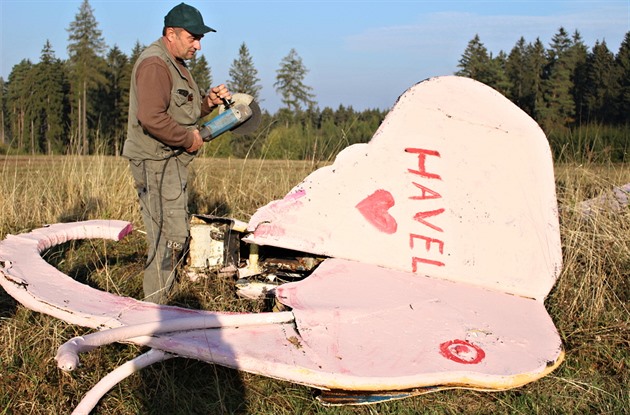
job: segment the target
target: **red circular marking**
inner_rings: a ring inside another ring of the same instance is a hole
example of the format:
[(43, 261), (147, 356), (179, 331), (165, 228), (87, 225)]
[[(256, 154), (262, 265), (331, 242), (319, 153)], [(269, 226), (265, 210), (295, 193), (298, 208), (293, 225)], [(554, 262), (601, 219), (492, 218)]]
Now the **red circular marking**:
[(440, 345), (440, 354), (441, 354), (448, 359), (461, 364), (476, 364), (485, 358), (485, 352), (479, 347), (473, 344), (463, 340), (456, 340), (458, 339), (445, 342)]

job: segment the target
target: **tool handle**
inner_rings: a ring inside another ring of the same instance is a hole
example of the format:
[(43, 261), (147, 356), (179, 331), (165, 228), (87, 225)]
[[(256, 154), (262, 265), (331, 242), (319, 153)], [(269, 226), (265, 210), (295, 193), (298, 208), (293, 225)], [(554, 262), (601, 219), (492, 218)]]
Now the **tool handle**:
[(225, 109), (229, 109), (234, 103), (231, 99), (223, 98), (221, 98), (225, 107)]

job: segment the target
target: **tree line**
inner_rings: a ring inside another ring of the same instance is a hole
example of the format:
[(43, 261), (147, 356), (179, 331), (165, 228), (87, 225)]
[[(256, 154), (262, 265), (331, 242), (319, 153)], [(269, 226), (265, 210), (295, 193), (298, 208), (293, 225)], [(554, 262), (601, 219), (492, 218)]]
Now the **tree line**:
[(529, 44), (522, 36), (508, 54), (502, 50), (495, 56), (487, 50), (477, 34), (468, 44), (458, 64), (460, 70), (455, 74), (473, 78), (498, 90), (537, 121), (549, 137), (552, 149), (557, 157), (590, 158), (595, 154), (613, 161), (625, 161), (629, 137), (630, 105), (630, 32), (627, 32), (616, 54), (609, 49), (605, 41), (599, 41), (589, 50), (577, 29), (571, 36), (562, 26), (552, 38), (549, 48), (545, 48), (540, 38)]
[[(137, 41), (129, 57), (116, 46), (107, 48), (88, 0), (84, 0), (69, 27), (68, 60), (57, 59), (50, 41), (45, 41), (38, 64), (26, 59), (14, 66), (7, 80), (0, 79), (0, 153), (43, 154), (120, 154), (126, 134), (129, 85), (133, 64), (145, 46)], [(547, 49), (539, 39), (531, 44), (520, 38), (509, 54), (501, 51), (495, 56), (487, 50), (477, 34), (468, 44), (459, 62), (457, 75), (470, 77), (497, 89), (536, 120), (547, 133), (556, 157), (568, 152), (582, 156), (602, 152), (611, 160), (625, 160), (630, 104), (630, 31), (625, 37), (617, 53), (610, 51), (604, 41), (596, 43), (590, 51), (577, 31), (571, 36), (561, 27)], [(368, 141), (386, 115), (386, 110), (370, 109), (359, 112), (342, 105), (335, 109), (318, 107), (313, 89), (304, 82), (308, 70), (296, 50), (292, 49), (280, 62), (273, 85), (283, 105), (274, 115), (264, 111), (261, 127), (255, 134), (247, 136), (226, 135), (204, 147), (204, 153), (213, 156), (256, 157), (328, 160), (349, 144)], [(262, 88), (253, 59), (246, 44), (242, 43), (229, 71), (230, 80), (226, 82), (230, 90), (250, 94), (258, 100)], [(200, 88), (207, 90), (213, 83), (211, 70), (204, 55), (189, 60), (188, 65)]]

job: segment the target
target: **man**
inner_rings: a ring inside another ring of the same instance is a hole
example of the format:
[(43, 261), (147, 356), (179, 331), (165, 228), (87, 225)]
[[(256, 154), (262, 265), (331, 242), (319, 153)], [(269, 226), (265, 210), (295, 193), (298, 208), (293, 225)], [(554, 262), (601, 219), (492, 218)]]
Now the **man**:
[(187, 188), (188, 166), (204, 142), (196, 126), (200, 118), (208, 114), (224, 99), (232, 98), (225, 85), (214, 87), (206, 95), (199, 89), (186, 65), (185, 60), (192, 58), (197, 50), (201, 49), (200, 42), (205, 33), (216, 31), (205, 25), (200, 12), (194, 7), (181, 3), (168, 12), (164, 19), (164, 27), (162, 37), (145, 49), (134, 65), (131, 81), (127, 138), (123, 150), (123, 156), (129, 159), (131, 172), (138, 193), (148, 246), (148, 257), (144, 274), (143, 285), (145, 300), (162, 304), (167, 302), (169, 292), (175, 282), (175, 272), (189, 238), (188, 196)]

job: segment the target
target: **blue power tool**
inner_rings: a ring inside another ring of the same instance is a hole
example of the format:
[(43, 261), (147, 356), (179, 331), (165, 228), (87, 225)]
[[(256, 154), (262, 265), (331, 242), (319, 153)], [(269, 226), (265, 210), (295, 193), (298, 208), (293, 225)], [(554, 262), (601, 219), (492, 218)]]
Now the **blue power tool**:
[(200, 129), (201, 136), (204, 141), (208, 142), (216, 138), (227, 131), (231, 131), (240, 135), (250, 134), (258, 128), (261, 120), (260, 108), (250, 95), (237, 93), (233, 95), (232, 100), (223, 99), (224, 103), (219, 115), (204, 123)]

